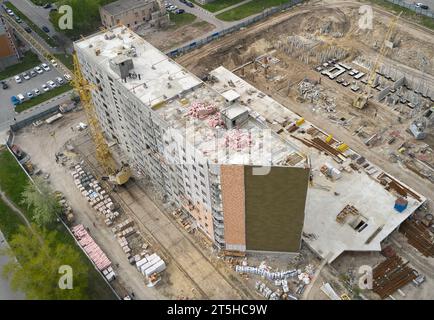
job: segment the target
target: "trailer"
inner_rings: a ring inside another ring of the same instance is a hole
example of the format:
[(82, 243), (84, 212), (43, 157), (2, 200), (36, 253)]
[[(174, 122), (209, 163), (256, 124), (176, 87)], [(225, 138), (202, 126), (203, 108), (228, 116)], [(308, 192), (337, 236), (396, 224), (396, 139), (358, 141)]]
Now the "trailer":
[(46, 124), (50, 124), (64, 117), (63, 116), (61, 113), (57, 113), (57, 114), (45, 120)]

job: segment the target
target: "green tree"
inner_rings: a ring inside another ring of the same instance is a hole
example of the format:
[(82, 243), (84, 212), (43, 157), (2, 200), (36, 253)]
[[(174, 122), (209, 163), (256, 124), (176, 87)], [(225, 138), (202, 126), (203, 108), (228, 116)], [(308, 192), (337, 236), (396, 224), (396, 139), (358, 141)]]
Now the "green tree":
[(57, 215), (61, 213), (61, 207), (58, 201), (55, 196), (52, 192), (48, 184), (40, 178), (36, 178), (34, 184), (30, 181), (29, 181), (21, 195), (22, 199), (20, 204), (26, 205), (28, 209), (31, 209), (33, 213), (33, 219), (36, 224), (40, 226), (47, 226), (55, 221), (57, 217)]
[[(88, 269), (82, 262), (79, 253), (71, 246), (58, 241), (59, 234), (55, 231), (46, 231), (33, 224), (31, 229), (21, 226), (10, 242), (9, 241), (10, 248), (5, 250), (6, 254), (11, 257), (10, 261), (5, 265), (2, 272), (3, 276), (7, 277), (11, 279), (11, 287), (15, 290), (20, 290), (26, 294), (27, 299), (52, 300), (87, 299), (87, 289)], [(59, 268), (66, 265), (72, 267), (72, 289), (61, 289), (59, 286), (59, 279), (63, 276), (59, 272)]]

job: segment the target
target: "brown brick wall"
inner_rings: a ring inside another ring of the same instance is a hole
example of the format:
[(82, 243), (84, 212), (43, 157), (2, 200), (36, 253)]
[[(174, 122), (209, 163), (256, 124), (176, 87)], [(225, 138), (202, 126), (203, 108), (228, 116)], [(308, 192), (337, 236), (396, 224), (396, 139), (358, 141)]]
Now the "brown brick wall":
[(245, 211), (244, 166), (238, 165), (223, 165), (221, 168), (221, 183), (224, 218), (224, 236), (226, 245), (240, 245), (245, 246), (246, 241), (245, 238)]

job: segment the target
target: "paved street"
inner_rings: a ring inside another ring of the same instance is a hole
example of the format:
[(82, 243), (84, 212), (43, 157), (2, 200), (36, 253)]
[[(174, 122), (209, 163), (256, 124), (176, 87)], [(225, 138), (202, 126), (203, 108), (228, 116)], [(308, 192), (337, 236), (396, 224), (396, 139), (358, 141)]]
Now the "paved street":
[[(72, 42), (66, 37), (62, 34), (56, 31), (54, 27), (50, 21), (49, 18), (50, 9), (45, 9), (32, 3), (30, 0), (8, 0), (34, 23), (40, 28), (43, 26), (47, 26), (50, 30), (49, 34), (51, 37), (55, 36), (67, 42), (71, 50), (67, 50), (72, 53)], [(31, 34), (40, 41), (42, 39), (34, 32)], [(55, 52), (61, 52), (57, 48), (53, 48)]]
[(428, 10), (417, 8), (417, 12), (421, 11), (421, 12), (425, 11), (429, 11), (434, 14), (434, 0), (420, 0), (416, 1), (408, 0), (402, 0), (405, 2), (409, 4), (413, 4), (419, 2), (423, 3), (424, 4), (429, 6), (429, 8)]
[(214, 14), (204, 9), (198, 5), (196, 5), (192, 8), (182, 3), (178, 0), (170, 0), (169, 2), (175, 5), (179, 8), (183, 9), (187, 12), (193, 14), (198, 17), (198, 18), (207, 22), (214, 25), (217, 28), (212, 32), (217, 32), (223, 29), (235, 24), (234, 22), (228, 22), (222, 21), (216, 18)]
[[(20, 292), (16, 292), (11, 289), (9, 280), (4, 278), (0, 275), (0, 300), (20, 300), (25, 299), (25, 297), (24, 293)], [(0, 254), (0, 273), (2, 270), (4, 265), (9, 261), (9, 257)], [(4, 236), (0, 230), (0, 251), (8, 246), (6, 241), (4, 238)]]

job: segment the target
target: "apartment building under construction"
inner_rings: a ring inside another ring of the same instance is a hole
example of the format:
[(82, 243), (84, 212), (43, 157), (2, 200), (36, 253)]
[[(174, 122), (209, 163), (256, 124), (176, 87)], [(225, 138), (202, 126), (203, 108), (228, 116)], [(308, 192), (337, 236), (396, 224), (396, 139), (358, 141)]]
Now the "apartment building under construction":
[[(209, 81), (205, 82), (193, 75), (127, 28), (118, 27), (106, 32), (102, 32), (79, 41), (75, 45), (84, 76), (98, 87), (92, 93), (98, 116), (107, 137), (117, 142), (136, 169), (147, 175), (169, 201), (189, 213), (198, 227), (220, 248), (243, 251), (296, 252), (300, 247), (302, 238), (319, 255), (331, 261), (345, 251), (358, 251), (381, 250), (380, 243), (424, 202), (425, 198), (390, 176), (342, 143), (332, 138), (222, 66), (210, 72)], [(397, 203), (406, 203), (400, 212), (396, 210)]]

